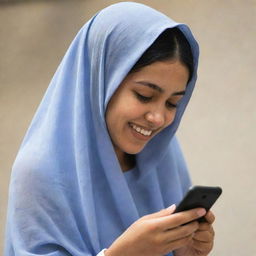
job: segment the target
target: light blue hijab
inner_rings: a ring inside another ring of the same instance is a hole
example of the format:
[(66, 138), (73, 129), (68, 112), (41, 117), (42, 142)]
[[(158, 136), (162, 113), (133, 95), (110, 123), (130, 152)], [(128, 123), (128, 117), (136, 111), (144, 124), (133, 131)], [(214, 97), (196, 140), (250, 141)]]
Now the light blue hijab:
[(5, 256), (59, 255), (89, 256), (96, 255), (101, 249), (106, 248), (134, 222), (140, 217), (139, 211), (115, 154), (105, 123), (105, 109), (112, 95), (129, 71), (143, 53), (165, 29), (178, 26), (190, 43), (194, 58), (195, 72), (187, 87), (186, 93), (179, 106), (173, 123), (149, 142), (141, 153), (137, 155), (136, 174), (133, 178), (134, 185), (146, 200), (144, 210), (151, 214), (179, 201), (190, 185), (190, 181), (181, 151), (174, 135), (178, 127), (180, 120), (192, 93), (196, 79), (196, 73), (198, 58), (198, 46), (187, 25), (177, 23), (159, 12), (144, 5), (130, 2), (122, 2), (103, 9), (84, 25), (75, 38), (60, 64), (38, 109), (22, 144), (13, 167), (11, 180), (6, 237)]

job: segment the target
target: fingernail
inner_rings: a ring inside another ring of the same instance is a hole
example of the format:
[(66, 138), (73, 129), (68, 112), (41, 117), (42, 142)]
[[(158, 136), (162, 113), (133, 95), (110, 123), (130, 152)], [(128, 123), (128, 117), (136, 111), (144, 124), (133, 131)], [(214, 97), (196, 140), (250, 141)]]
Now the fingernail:
[(175, 206), (177, 205), (173, 204), (166, 209), (171, 210), (173, 210), (177, 207)]
[(206, 210), (202, 208), (203, 209), (199, 209), (197, 212), (198, 216), (200, 217), (205, 215), (206, 214)]

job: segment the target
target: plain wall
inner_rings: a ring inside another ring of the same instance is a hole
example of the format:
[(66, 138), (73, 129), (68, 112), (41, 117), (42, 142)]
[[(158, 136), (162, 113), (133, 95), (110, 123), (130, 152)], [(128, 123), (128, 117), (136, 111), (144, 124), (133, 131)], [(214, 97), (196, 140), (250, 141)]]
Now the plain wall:
[[(256, 0), (250, 0), (213, 0), (209, 1), (201, 0), (151, 0), (138, 2), (147, 4), (161, 11), (179, 22), (187, 23), (191, 28), (200, 45), (201, 52), (199, 76), (195, 91), (180, 127), (178, 133), (194, 183), (208, 185), (220, 185), (223, 189), (223, 195), (214, 207), (216, 218), (215, 228), (216, 234), (216, 241), (214, 250), (211, 255), (217, 256), (224, 255), (238, 255), (249, 256), (256, 255), (255, 241), (256, 237), (256, 191), (254, 186), (256, 175), (256, 151), (255, 147), (256, 131), (256, 88), (255, 84), (256, 40)], [(98, 0), (88, 1), (30, 1), (8, 2), (0, 4), (0, 132), (0, 248), (2, 252), (9, 180), (11, 167), (23, 137), (38, 105), (64, 53), (81, 26), (98, 10), (110, 4), (119, 1), (102, 1)]]

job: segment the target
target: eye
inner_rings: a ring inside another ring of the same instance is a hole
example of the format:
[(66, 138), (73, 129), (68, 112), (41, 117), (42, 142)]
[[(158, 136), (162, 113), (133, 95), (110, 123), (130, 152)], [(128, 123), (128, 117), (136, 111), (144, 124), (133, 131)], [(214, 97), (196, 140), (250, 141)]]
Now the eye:
[(166, 103), (167, 108), (170, 109), (177, 108), (177, 104), (174, 104), (168, 101)]
[(136, 97), (140, 100), (139, 101), (146, 103), (150, 101), (152, 98), (152, 97), (145, 96), (136, 92), (135, 93)]

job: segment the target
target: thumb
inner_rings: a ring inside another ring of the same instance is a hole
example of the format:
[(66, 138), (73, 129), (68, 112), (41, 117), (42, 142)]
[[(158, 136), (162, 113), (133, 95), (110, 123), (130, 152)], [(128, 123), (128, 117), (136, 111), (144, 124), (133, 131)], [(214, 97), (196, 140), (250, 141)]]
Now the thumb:
[(171, 214), (175, 211), (176, 207), (176, 205), (174, 204), (172, 205), (167, 208), (161, 210), (155, 213), (144, 216), (144, 219), (146, 216), (146, 219), (157, 218), (167, 216)]
[(165, 209), (168, 210), (169, 214), (173, 214), (174, 213), (176, 209), (176, 205), (174, 204), (173, 204), (167, 208)]
[(167, 208), (164, 209), (156, 213), (158, 215), (154, 217), (162, 217), (167, 216), (174, 213), (174, 212), (176, 208), (176, 206), (177, 205), (173, 204)]

